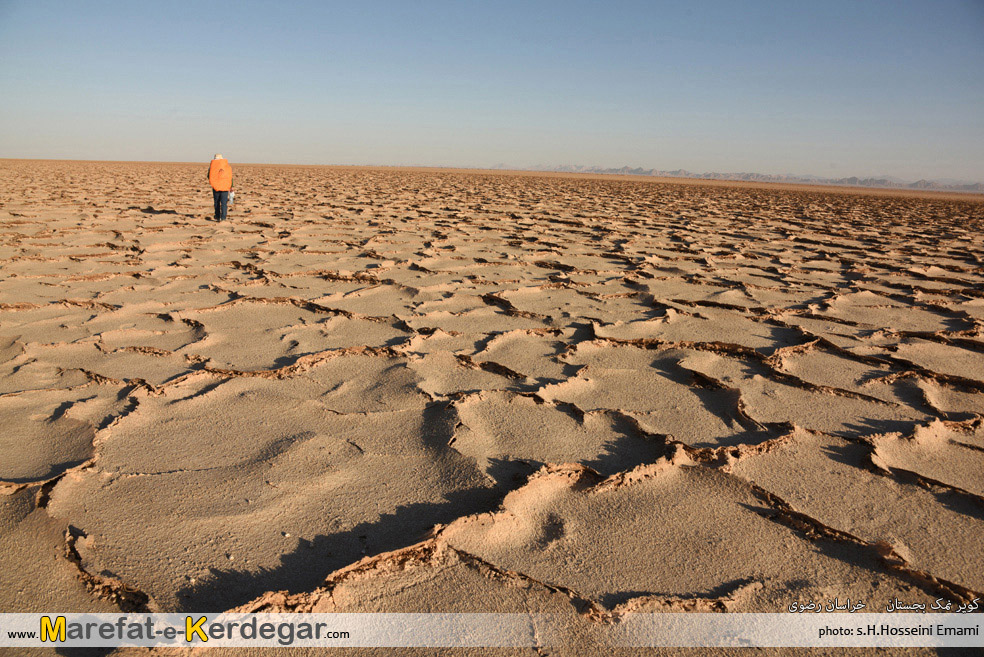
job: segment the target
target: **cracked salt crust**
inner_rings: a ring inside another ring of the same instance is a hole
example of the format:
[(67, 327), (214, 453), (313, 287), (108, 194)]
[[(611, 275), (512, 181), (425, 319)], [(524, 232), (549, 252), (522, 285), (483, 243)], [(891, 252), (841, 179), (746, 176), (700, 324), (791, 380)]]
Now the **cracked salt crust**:
[[(241, 166), (236, 179), (244, 193), (227, 224), (206, 222), (209, 204), (192, 182), (198, 168), (181, 165), (0, 161), (0, 417), (6, 427), (0, 476), (0, 610), (225, 609), (366, 611), (550, 611), (563, 614), (571, 645), (590, 638), (595, 621), (635, 610), (775, 611), (796, 596), (971, 597), (981, 592), (981, 452), (984, 219), (980, 199), (852, 194), (831, 190), (706, 186), (620, 179), (464, 172)], [(149, 183), (121, 189), (120, 176)]]

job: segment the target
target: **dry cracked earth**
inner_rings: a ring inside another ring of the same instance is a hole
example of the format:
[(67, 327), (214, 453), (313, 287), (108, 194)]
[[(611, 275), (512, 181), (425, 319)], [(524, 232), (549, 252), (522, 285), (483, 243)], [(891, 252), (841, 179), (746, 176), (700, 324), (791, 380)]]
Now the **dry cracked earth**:
[(674, 183), (645, 180), (422, 170), (248, 166), (236, 168), (237, 201), (227, 223), (213, 223), (204, 165), (0, 161), (0, 610), (9, 611), (551, 611), (570, 619), (571, 645), (587, 645), (596, 626), (633, 611), (783, 611), (791, 601), (850, 596), (881, 612), (888, 601), (970, 600), (984, 592), (984, 204), (979, 200)]

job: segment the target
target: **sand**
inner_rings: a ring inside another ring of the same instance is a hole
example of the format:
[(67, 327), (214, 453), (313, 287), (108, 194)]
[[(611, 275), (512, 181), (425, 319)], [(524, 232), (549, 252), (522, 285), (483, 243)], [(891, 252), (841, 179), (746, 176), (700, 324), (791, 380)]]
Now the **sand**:
[(237, 199), (227, 223), (213, 223), (204, 165), (0, 161), (0, 479), (0, 611), (552, 611), (567, 619), (572, 654), (605, 622), (634, 611), (784, 611), (790, 602), (838, 596), (864, 600), (876, 612), (896, 597), (910, 602), (984, 597), (984, 426), (984, 202), (978, 197), (873, 194), (846, 190), (444, 170), (236, 166)]

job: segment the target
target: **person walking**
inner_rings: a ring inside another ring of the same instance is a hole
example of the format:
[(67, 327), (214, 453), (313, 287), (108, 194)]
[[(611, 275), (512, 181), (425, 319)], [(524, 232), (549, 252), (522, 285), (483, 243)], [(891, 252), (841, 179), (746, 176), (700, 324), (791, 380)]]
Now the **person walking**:
[(224, 221), (227, 217), (229, 194), (233, 187), (232, 169), (228, 162), (221, 154), (217, 153), (209, 165), (208, 178), (213, 191), (215, 221)]

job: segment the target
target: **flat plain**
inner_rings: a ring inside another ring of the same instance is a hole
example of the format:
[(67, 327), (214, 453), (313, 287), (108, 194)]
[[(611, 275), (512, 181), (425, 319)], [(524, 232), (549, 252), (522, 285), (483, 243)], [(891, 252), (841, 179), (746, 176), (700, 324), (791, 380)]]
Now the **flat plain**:
[(0, 161), (0, 602), (0, 611), (549, 611), (568, 618), (572, 645), (584, 645), (597, 625), (634, 611), (785, 611), (792, 602), (852, 598), (879, 612), (890, 602), (969, 601), (984, 592), (984, 207), (982, 198), (477, 171), (235, 165), (236, 202), (226, 223), (213, 222), (205, 165), (8, 161)]

